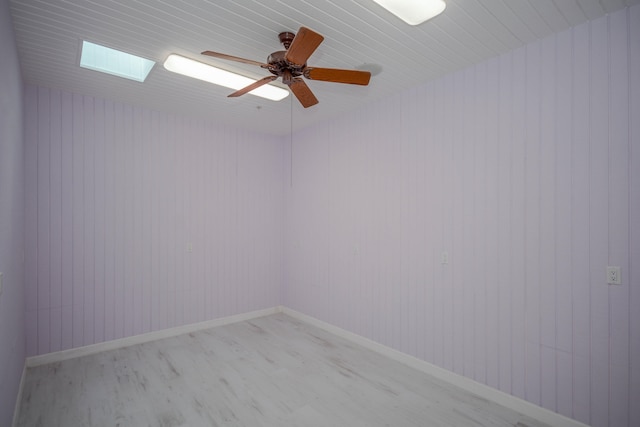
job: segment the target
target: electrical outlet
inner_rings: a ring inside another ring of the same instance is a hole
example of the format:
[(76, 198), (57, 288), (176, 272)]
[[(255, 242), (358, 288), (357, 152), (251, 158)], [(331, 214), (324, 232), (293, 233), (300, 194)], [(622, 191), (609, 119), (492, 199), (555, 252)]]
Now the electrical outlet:
[(607, 283), (613, 285), (619, 285), (621, 284), (621, 280), (620, 267), (618, 266), (608, 266), (607, 269)]
[(441, 254), (441, 264), (444, 265), (448, 264), (449, 262), (449, 255), (447, 251), (443, 251)]

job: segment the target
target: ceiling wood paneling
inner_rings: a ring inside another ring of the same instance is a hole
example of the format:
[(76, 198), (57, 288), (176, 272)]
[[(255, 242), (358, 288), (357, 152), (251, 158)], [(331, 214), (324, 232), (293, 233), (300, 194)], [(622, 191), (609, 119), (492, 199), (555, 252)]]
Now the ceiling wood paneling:
[[(11, 7), (23, 77), (26, 83), (108, 98), (121, 102), (218, 121), (260, 132), (281, 135), (340, 114), (516, 48), (537, 39), (636, 3), (640, 0), (449, 0), (444, 14), (413, 28), (389, 14), (371, 0), (290, 0), (233, 1), (85, 0), (12, 0)], [(212, 50), (263, 62), (272, 51), (282, 50), (276, 35), (284, 30), (295, 31), (302, 25), (324, 34), (325, 40), (307, 62), (318, 67), (353, 68), (366, 63), (380, 65), (383, 71), (372, 79), (368, 88), (314, 81), (308, 83), (321, 103), (305, 110), (290, 96), (279, 103), (250, 96), (228, 99), (230, 90), (176, 75), (165, 70), (161, 64), (170, 53), (177, 53), (256, 78), (268, 75), (261, 68), (200, 56), (202, 50)], [(79, 68), (80, 43), (84, 39), (151, 59), (158, 62), (145, 83), (137, 83)]]

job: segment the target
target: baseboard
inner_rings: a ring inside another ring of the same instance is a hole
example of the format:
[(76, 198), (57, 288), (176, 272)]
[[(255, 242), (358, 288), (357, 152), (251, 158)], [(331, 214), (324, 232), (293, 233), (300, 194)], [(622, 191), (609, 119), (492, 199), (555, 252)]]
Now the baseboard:
[(161, 339), (173, 337), (183, 334), (190, 333), (219, 326), (240, 322), (281, 312), (282, 308), (278, 306), (271, 308), (244, 313), (222, 318), (166, 329), (109, 341), (36, 356), (28, 357), (25, 363), (25, 367), (33, 367), (94, 354), (105, 351), (112, 350)]
[(280, 307), (281, 312), (292, 317), (315, 326), (360, 345), (368, 349), (379, 353), (413, 368), (487, 399), (503, 406), (552, 426), (561, 427), (588, 427), (587, 425), (531, 403), (463, 376), (444, 369), (425, 361), (401, 352), (361, 336), (307, 315), (285, 307)]
[(550, 425), (560, 427), (588, 427), (587, 425), (498, 390), (399, 351), (292, 309), (282, 306), (277, 306), (271, 308), (240, 314), (218, 319), (157, 331), (110, 341), (67, 350), (30, 357), (26, 359), (19, 388), (14, 415), (13, 426), (16, 426), (26, 369), (30, 367), (66, 360), (143, 343), (229, 324), (240, 322), (281, 312), (285, 314), (325, 330), (406, 365), (501, 405)]
[(17, 427), (19, 412), (20, 414), (20, 409), (23, 392), (25, 379), (26, 375), (26, 367), (27, 369), (26, 362), (23, 366), (23, 369), (16, 398), (16, 401), (14, 406), (14, 410), (12, 423), (12, 427)]

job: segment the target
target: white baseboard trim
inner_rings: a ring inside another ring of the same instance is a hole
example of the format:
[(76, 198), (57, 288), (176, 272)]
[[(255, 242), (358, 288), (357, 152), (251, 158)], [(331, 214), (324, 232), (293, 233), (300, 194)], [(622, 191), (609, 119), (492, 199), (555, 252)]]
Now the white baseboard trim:
[(425, 373), (475, 394), (520, 413), (552, 426), (561, 427), (590, 427), (585, 424), (538, 406), (519, 398), (439, 367), (430, 363), (394, 349), (307, 315), (285, 307), (280, 307), (280, 311), (285, 314), (334, 334)]
[(12, 423), (12, 427), (17, 427), (19, 413), (20, 413), (21, 402), (22, 398), (27, 367), (25, 362), (23, 369), (16, 398), (16, 401), (14, 406), (14, 410)]
[(222, 318), (176, 327), (142, 334), (76, 348), (29, 357), (25, 360), (25, 366), (28, 368), (94, 354), (105, 351), (112, 350), (161, 339), (173, 337), (183, 334), (189, 333), (224, 325), (245, 321), (281, 312), (281, 307), (277, 306), (271, 308), (244, 313)]
[(26, 370), (28, 368), (75, 358), (175, 336), (253, 319), (277, 313), (282, 313), (325, 330), (406, 365), (501, 405), (550, 425), (558, 427), (590, 427), (580, 422), (574, 420), (468, 378), (444, 369), (430, 363), (376, 342), (313, 317), (283, 306), (277, 306), (271, 308), (244, 313), (222, 318), (143, 334), (86, 346), (26, 358), (19, 389), (14, 413), (13, 426), (17, 425), (17, 417), (22, 396)]

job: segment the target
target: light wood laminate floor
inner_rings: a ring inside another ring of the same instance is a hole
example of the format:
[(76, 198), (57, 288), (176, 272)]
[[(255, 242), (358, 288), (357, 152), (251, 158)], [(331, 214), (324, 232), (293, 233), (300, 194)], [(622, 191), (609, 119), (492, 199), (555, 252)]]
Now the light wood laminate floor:
[(283, 314), (277, 314), (238, 323), (28, 369), (26, 375), (18, 426), (279, 426), (395, 426), (520, 426), (539, 427), (543, 424), (443, 382), (327, 332)]

